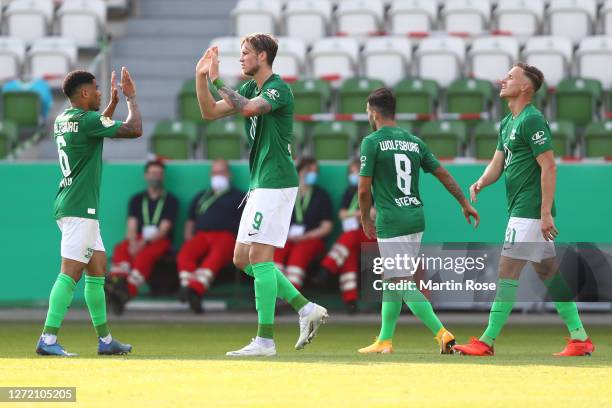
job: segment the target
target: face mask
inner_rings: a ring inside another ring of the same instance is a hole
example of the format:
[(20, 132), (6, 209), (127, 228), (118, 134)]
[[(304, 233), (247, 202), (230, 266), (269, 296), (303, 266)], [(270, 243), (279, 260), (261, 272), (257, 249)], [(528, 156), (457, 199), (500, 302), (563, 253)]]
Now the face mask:
[(150, 187), (154, 189), (159, 189), (163, 187), (163, 180), (159, 179), (151, 179), (147, 181), (149, 186)]
[(348, 179), (349, 185), (353, 186), (357, 186), (359, 181), (359, 175), (355, 173), (353, 173), (349, 175)]
[(311, 186), (315, 184), (317, 180), (317, 173), (315, 172), (307, 172), (304, 178), (304, 184), (308, 186)]
[(213, 175), (211, 178), (211, 187), (214, 192), (219, 192), (225, 190), (229, 188), (229, 181), (228, 177), (221, 175)]

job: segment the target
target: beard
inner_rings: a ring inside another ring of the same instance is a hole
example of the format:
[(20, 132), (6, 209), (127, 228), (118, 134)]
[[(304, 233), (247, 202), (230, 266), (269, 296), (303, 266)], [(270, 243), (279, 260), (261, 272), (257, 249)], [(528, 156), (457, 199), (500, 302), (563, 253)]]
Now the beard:
[(369, 119), (369, 123), (373, 131), (377, 131), (378, 130), (376, 124), (373, 120)]
[(259, 70), (259, 65), (257, 65), (255, 66), (249, 70), (248, 71), (244, 69), (243, 70), (244, 75), (248, 76), (252, 76), (256, 75)]

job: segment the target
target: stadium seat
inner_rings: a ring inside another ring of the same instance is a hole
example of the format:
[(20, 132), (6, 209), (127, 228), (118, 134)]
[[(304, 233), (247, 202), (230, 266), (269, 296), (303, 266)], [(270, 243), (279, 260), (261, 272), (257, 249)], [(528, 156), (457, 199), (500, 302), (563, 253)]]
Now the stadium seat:
[(9, 121), (0, 121), (0, 159), (5, 158), (11, 151), (16, 145), (18, 137), (18, 131), (17, 127), (13, 122)]
[(222, 158), (229, 160), (236, 160), (242, 158), (244, 149), (244, 124), (243, 120), (235, 118), (229, 118), (225, 120), (211, 122), (207, 127), (203, 138), (204, 154), (205, 158), (211, 160)]
[(2, 93), (2, 119), (5, 121), (11, 121), (19, 127), (29, 128), (33, 128), (39, 125), (41, 117), (41, 103), (39, 93), (32, 91), (6, 91)]
[(284, 23), (286, 35), (291, 37), (300, 38), (310, 44), (316, 40), (325, 37), (329, 34), (329, 29), (332, 13), (332, 5), (330, 0), (292, 0), (287, 2), (284, 14)]
[(184, 82), (178, 95), (178, 108), (179, 118), (184, 121), (201, 122), (203, 121), (197, 98), (195, 79), (189, 79)]
[(235, 33), (239, 38), (255, 32), (260, 32), (274, 34), (277, 32), (277, 27), (281, 15), (282, 3), (280, 0), (239, 0), (231, 14), (234, 20)]
[(306, 55), (306, 44), (301, 38), (282, 37), (278, 37), (278, 49), (276, 57), (274, 61), (274, 72), (278, 74), (283, 78), (289, 80), (297, 80), (304, 72), (304, 66)]
[(410, 71), (409, 67), (411, 62), (412, 46), (410, 39), (399, 37), (374, 37), (367, 40), (362, 54), (363, 58), (364, 75), (369, 78), (373, 78), (382, 79), (387, 86), (394, 86), (401, 80), (407, 76)]
[(426, 79), (404, 79), (395, 87), (396, 105), (396, 111), (399, 113), (434, 113), (438, 101), (439, 87), (435, 81)]
[(499, 31), (509, 33), (514, 36), (525, 37), (533, 36), (541, 32), (540, 28), (544, 18), (544, 0), (499, 0), (497, 7), (495, 10), (494, 15), (497, 22), (497, 28)]
[(490, 160), (493, 156), (495, 152), (499, 136), (500, 122), (486, 121), (482, 121), (476, 125), (474, 132), (473, 154), (476, 159), (483, 160)]
[(449, 87), (447, 93), (447, 111), (454, 113), (475, 113), (488, 111), (492, 101), (493, 95), (493, 87), (490, 81), (475, 79), (456, 79)]
[(0, 37), (0, 83), (17, 78), (20, 76), (25, 57), (25, 43), (20, 38), (14, 37)]
[(320, 122), (314, 126), (312, 134), (312, 151), (314, 156), (319, 160), (347, 160), (353, 156), (353, 151), (357, 136), (358, 130), (356, 123), (352, 122)]
[(429, 0), (392, 0), (389, 12), (389, 31), (391, 35), (422, 35), (430, 32), (435, 28), (437, 19), (437, 2)]
[(612, 0), (606, 0), (601, 9), (600, 10), (600, 17), (604, 35), (612, 35)]
[(596, 80), (584, 78), (569, 78), (561, 81), (557, 87), (555, 97), (555, 118), (558, 120), (568, 120), (578, 126), (584, 126), (591, 122), (601, 102), (602, 94), (602, 87), (600, 82)]
[(551, 2), (547, 13), (549, 21), (550, 33), (553, 36), (559, 36), (569, 38), (573, 43), (577, 43), (583, 38), (591, 34), (595, 25), (597, 5), (595, 0), (556, 0)]
[(358, 78), (351, 78), (343, 82), (339, 90), (339, 113), (351, 114), (358, 113), (366, 113), (366, 103), (368, 95), (374, 90), (384, 86), (384, 82), (378, 79)]
[(77, 60), (77, 46), (72, 38), (58, 37), (48, 37), (35, 41), (28, 53), (28, 58), (30, 70), (30, 74), (32, 78), (43, 78), (48, 80), (50, 86), (54, 88), (59, 88), (66, 74), (71, 71)]
[(415, 134), (413, 133), (414, 129), (414, 126), (412, 122), (411, 121), (399, 120), (395, 122), (398, 128), (399, 127), (405, 130), (410, 133)]
[(344, 0), (339, 2), (336, 12), (336, 16), (338, 32), (337, 35), (361, 36), (375, 35), (381, 32), (384, 19), (384, 5), (383, 0)]
[(326, 112), (329, 105), (331, 96), (331, 89), (330, 84), (326, 81), (314, 79), (307, 79), (305, 80), (299, 80), (291, 84), (292, 91), (294, 95), (294, 113), (297, 115), (305, 115)]
[(465, 56), (465, 43), (461, 38), (453, 37), (434, 37), (423, 39), (416, 53), (418, 60), (418, 77), (432, 79), (436, 80), (441, 87), (445, 88), (454, 80), (462, 75)]
[(571, 40), (565, 37), (543, 36), (531, 38), (527, 41), (523, 53), (526, 63), (538, 67), (543, 73), (546, 81), (549, 86), (554, 87), (563, 79), (568, 76), (572, 62), (573, 46)]
[(294, 120), (293, 123), (293, 129), (292, 152), (292, 156), (294, 159), (299, 157), (303, 155), (303, 150), (306, 144), (306, 127), (305, 123), (300, 121)]
[(457, 121), (430, 121), (424, 123), (420, 131), (420, 138), (427, 144), (429, 148), (437, 157), (444, 158), (453, 158), (462, 155), (462, 149), (466, 139), (466, 126), (463, 122)]
[(7, 27), (6, 32), (9, 36), (21, 38), (26, 44), (30, 44), (36, 40), (46, 36), (50, 31), (54, 7), (53, 0), (12, 0), (9, 4), (5, 12), (6, 23)]
[(73, 39), (79, 48), (94, 48), (98, 47), (98, 42), (105, 30), (106, 18), (106, 3), (101, 0), (64, 0), (57, 12), (57, 16), (59, 28), (59, 34), (64, 37), (68, 37)]
[[(550, 105), (550, 104), (547, 98), (549, 93), (548, 87), (546, 83), (543, 83), (540, 88), (536, 93), (534, 97), (533, 103), (539, 110), (544, 111), (546, 107)], [(506, 101), (502, 99), (498, 99), (501, 105), (502, 118), (507, 115), (510, 111)]]
[(585, 157), (612, 157), (612, 121), (607, 121), (605, 122), (593, 122), (587, 126), (585, 133)]
[(489, 0), (447, 0), (445, 3), (441, 13), (444, 21), (445, 30), (449, 33), (458, 34), (478, 35), (488, 29), (491, 12), (491, 5)]
[(223, 75), (223, 79), (231, 86), (234, 85), (244, 77), (240, 61), (241, 47), (241, 39), (238, 37), (219, 37), (214, 39), (210, 42), (210, 46), (218, 46), (219, 52), (219, 63), (223, 68), (219, 71)]
[(552, 135), (553, 149), (555, 156), (560, 157), (573, 156), (572, 149), (575, 142), (575, 127), (573, 123), (568, 121), (554, 121), (549, 123), (550, 128)]
[(581, 41), (575, 57), (578, 67), (578, 74), (580, 77), (596, 79), (600, 81), (605, 89), (612, 87), (612, 70), (609, 68), (612, 67), (612, 36), (593, 36), (585, 38)]
[(518, 60), (519, 52), (519, 44), (516, 38), (509, 36), (492, 36), (474, 39), (469, 55), (471, 64), (471, 72), (473, 77), (494, 82), (505, 77), (512, 65)]
[(192, 157), (192, 148), (197, 140), (198, 130), (194, 123), (186, 121), (180, 121), (166, 120), (157, 123), (151, 137), (151, 148), (154, 153), (165, 158), (184, 160)]
[(348, 37), (328, 37), (315, 42), (311, 51), (311, 61), (312, 67), (311, 72), (315, 78), (322, 78), (334, 80), (349, 78), (355, 76), (357, 72), (357, 66), (359, 55), (359, 44), (356, 39)]

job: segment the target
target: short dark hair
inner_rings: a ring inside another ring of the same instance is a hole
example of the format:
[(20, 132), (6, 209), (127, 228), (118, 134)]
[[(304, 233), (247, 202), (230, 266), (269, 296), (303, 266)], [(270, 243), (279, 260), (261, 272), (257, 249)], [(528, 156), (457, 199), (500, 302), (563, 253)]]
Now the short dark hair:
[(276, 56), (278, 49), (278, 42), (276, 38), (269, 34), (261, 33), (254, 33), (242, 38), (241, 45), (245, 43), (250, 44), (257, 53), (266, 52), (268, 65), (271, 67)]
[(95, 77), (92, 73), (82, 70), (76, 70), (67, 74), (63, 81), (62, 88), (63, 93), (69, 98), (72, 98), (81, 85), (93, 83)]
[(382, 87), (384, 88), (378, 88), (371, 92), (367, 99), (370, 108), (375, 110), (379, 113), (385, 118), (391, 119), (395, 117), (396, 109), (396, 101), (395, 97), (393, 93), (390, 89)]
[(163, 171), (164, 169), (165, 171), (165, 166), (163, 162), (159, 160), (150, 160), (152, 161), (148, 161), (145, 165), (144, 172), (147, 173), (150, 167), (155, 166), (161, 167)]
[(297, 171), (299, 172), (304, 168), (313, 164), (317, 164), (317, 160), (313, 157), (309, 156), (303, 156), (299, 161), (297, 165)]
[(534, 66), (521, 62), (514, 65), (522, 69), (524, 73), (531, 82), (536, 93), (539, 89), (544, 81), (544, 75), (539, 69)]

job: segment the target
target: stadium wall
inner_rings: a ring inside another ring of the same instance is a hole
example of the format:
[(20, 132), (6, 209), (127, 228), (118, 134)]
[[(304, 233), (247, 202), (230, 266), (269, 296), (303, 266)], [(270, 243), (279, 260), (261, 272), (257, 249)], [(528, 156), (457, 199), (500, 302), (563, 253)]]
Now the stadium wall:
[[(60, 267), (60, 234), (53, 218), (53, 202), (60, 177), (57, 163), (0, 163), (0, 179), (2, 183), (2, 198), (0, 202), (0, 244), (2, 271), (2, 283), (0, 287), (0, 303), (10, 304), (39, 302), (46, 303), (49, 291)], [(612, 201), (612, 190), (609, 186), (612, 179), (612, 164), (560, 164), (558, 168), (557, 201), (559, 240), (566, 242), (612, 242), (612, 217), (608, 214)], [(455, 201), (431, 175), (423, 175), (421, 179), (421, 194), (425, 205), (427, 229), (424, 238), (424, 242), (502, 242), (507, 221), (506, 204), (503, 182), (499, 182), (484, 191), (479, 197), (477, 206), (482, 218), (481, 226), (476, 231), (465, 222)], [(107, 163), (104, 168), (102, 185), (100, 217), (102, 234), (107, 253), (111, 255), (114, 245), (124, 237), (128, 200), (131, 195), (145, 188), (143, 177), (143, 163)], [(172, 163), (167, 166), (166, 187), (180, 199), (180, 219), (173, 233), (176, 248), (182, 243), (183, 226), (189, 203), (194, 194), (208, 186), (210, 166), (209, 162), (189, 162), (185, 163)], [(321, 163), (319, 183), (329, 191), (336, 211), (347, 181), (345, 162)], [(446, 164), (466, 193), (469, 185), (483, 172), (484, 164)], [(234, 185), (246, 191), (248, 184), (248, 164), (244, 162), (231, 163)], [(75, 296), (82, 297), (82, 283)]]

